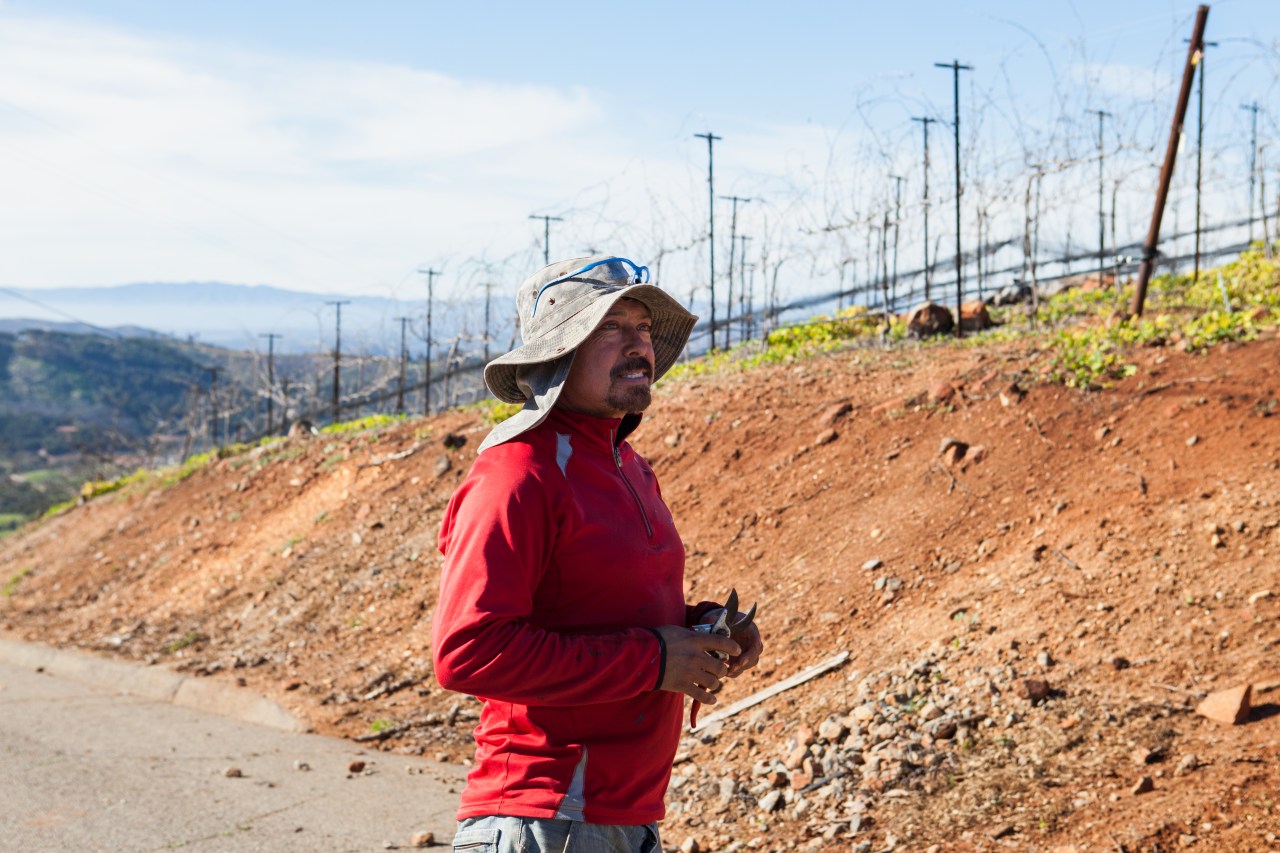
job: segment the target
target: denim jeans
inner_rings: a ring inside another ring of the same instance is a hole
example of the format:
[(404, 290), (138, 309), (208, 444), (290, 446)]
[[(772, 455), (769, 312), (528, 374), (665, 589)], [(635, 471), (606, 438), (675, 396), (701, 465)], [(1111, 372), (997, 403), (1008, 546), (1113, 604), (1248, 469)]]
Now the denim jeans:
[(637, 826), (594, 824), (568, 820), (496, 816), (486, 816), (459, 821), (452, 845), (454, 850), (469, 853), (662, 853), (657, 823)]

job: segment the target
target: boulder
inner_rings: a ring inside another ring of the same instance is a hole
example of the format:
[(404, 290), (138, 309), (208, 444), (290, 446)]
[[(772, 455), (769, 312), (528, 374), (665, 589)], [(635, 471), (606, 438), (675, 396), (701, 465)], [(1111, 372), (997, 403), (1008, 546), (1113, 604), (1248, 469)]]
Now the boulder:
[(1042, 679), (1024, 678), (1015, 682), (1014, 689), (1017, 694), (1033, 704), (1044, 701), (1050, 695), (1050, 687), (1047, 681)]
[(959, 464), (965, 457), (969, 450), (968, 444), (953, 437), (945, 437), (940, 441), (939, 454), (947, 465), (952, 466)]
[(948, 402), (956, 395), (957, 389), (954, 384), (948, 381), (944, 381), (938, 383), (930, 389), (928, 396), (931, 402), (940, 403), (944, 403)]
[(1248, 720), (1250, 714), (1252, 685), (1246, 684), (1210, 693), (1196, 708), (1196, 712), (1202, 716), (1229, 725), (1238, 725)]
[(974, 332), (991, 328), (994, 324), (987, 309), (986, 303), (982, 300), (973, 300), (962, 303), (960, 323), (962, 332)]
[(822, 446), (833, 442), (837, 440), (839, 436), (836, 430), (829, 428), (824, 430), (814, 439), (813, 446)]
[(838, 422), (852, 411), (853, 407), (851, 402), (847, 401), (842, 401), (830, 405), (822, 412), (818, 419), (818, 425), (826, 427), (834, 427)]
[(955, 321), (950, 311), (941, 305), (931, 301), (926, 301), (916, 306), (907, 316), (906, 322), (909, 335), (918, 338), (925, 338), (948, 333), (953, 330)]

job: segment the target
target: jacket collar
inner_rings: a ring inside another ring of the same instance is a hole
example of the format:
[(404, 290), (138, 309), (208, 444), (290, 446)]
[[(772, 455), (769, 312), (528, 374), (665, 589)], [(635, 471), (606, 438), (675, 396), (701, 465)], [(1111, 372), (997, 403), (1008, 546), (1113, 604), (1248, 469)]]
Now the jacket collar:
[(636, 428), (642, 420), (642, 414), (636, 413), (628, 414), (620, 418), (599, 417), (580, 413), (557, 406), (550, 413), (546, 422), (556, 429), (569, 429), (575, 434), (583, 437), (592, 445), (598, 445), (606, 451), (621, 444)]

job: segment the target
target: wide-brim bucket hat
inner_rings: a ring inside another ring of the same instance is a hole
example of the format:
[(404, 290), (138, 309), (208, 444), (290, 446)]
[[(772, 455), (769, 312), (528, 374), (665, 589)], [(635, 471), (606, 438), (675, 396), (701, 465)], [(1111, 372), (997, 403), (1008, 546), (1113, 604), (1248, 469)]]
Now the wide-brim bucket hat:
[(655, 382), (668, 371), (683, 351), (697, 318), (656, 285), (648, 284), (648, 269), (619, 256), (600, 255), (554, 262), (537, 271), (520, 286), (516, 298), (523, 345), (491, 361), (484, 370), (485, 384), (498, 399), (511, 403), (524, 403), (529, 395), (518, 386), (517, 367), (553, 361), (575, 350), (595, 329), (616, 301), (626, 297), (643, 303), (650, 310)]
[(627, 298), (642, 302), (650, 312), (650, 338), (654, 353), (653, 382), (662, 377), (680, 357), (698, 318), (658, 286), (649, 284), (649, 269), (620, 256), (600, 255), (559, 261), (543, 267), (520, 284), (516, 297), (523, 345), (488, 363), (483, 374), (487, 387), (498, 399), (510, 403), (524, 403), (524, 410), (496, 427), (480, 448), (503, 442), (540, 423), (554, 406), (569, 371), (575, 351), (596, 328), (617, 300)]

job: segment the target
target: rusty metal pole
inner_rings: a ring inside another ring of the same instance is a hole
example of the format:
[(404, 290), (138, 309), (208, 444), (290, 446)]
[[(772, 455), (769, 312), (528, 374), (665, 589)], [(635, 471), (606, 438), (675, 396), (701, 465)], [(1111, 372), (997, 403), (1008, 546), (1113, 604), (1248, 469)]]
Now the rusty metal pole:
[(1161, 171), (1157, 196), (1147, 237), (1144, 243), (1143, 254), (1130, 312), (1130, 316), (1141, 316), (1158, 246), (1161, 221), (1170, 185), (1183, 125), (1198, 62), (1203, 50), (1203, 36), (1209, 10), (1208, 5), (1199, 5), (1185, 65), (1180, 91), (1164, 160)]

